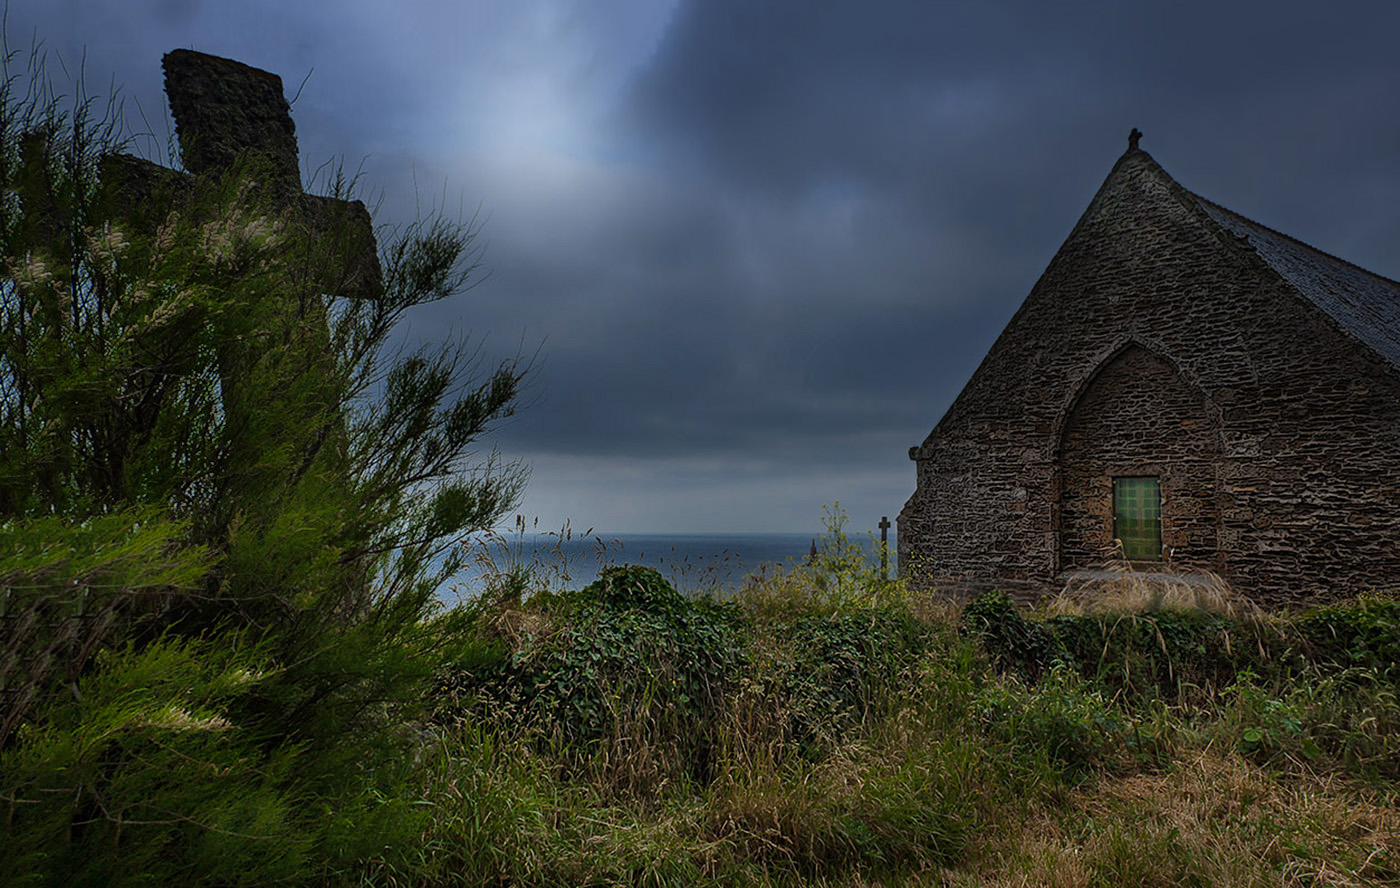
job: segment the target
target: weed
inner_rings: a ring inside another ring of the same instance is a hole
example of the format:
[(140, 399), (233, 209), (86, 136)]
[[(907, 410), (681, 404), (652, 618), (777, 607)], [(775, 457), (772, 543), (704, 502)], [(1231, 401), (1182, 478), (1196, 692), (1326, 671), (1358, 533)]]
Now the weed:
[(1070, 654), (1051, 629), (1041, 622), (1028, 619), (1019, 612), (1008, 596), (1000, 592), (988, 592), (976, 598), (964, 607), (961, 620), (962, 631), (980, 641), (998, 669), (1013, 671), (1028, 680), (1034, 680), (1056, 662), (1070, 662)]
[(1099, 691), (1085, 684), (1073, 669), (1061, 662), (1049, 668), (1039, 685), (1028, 686), (1015, 676), (987, 685), (975, 700), (983, 730), (1008, 745), (1015, 756), (1031, 761), (1042, 758), (1059, 774), (1072, 780), (1110, 765), (1113, 754), (1122, 746), (1127, 729), (1126, 720)]
[(469, 611), (435, 736), (424, 753), (425, 801), (433, 811), (415, 884), (868, 885), (872, 884), (1237, 886), (1390, 884), (1397, 880), (1400, 821), (1394, 809), (1400, 729), (1394, 670), (1377, 659), (1389, 644), (1389, 603), (1368, 600), (1287, 619), (1262, 615), (1227, 597), (1118, 597), (1126, 613), (1068, 595), (1044, 616), (1019, 611), (1005, 595), (985, 595), (958, 611), (932, 606), (897, 583), (875, 583), (871, 560), (839, 538), (810, 563), (762, 572), (722, 602), (680, 594), (654, 570), (611, 568), (585, 589), (531, 585), (522, 593), (478, 601)]

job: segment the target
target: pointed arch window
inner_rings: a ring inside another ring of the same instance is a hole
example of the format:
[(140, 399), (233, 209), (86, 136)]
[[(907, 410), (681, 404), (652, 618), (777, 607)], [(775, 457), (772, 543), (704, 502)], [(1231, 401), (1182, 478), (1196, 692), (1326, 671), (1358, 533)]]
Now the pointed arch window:
[(1162, 540), (1160, 478), (1155, 476), (1115, 477), (1113, 481), (1114, 537), (1121, 542), (1123, 555), (1128, 560), (1154, 561), (1161, 559)]

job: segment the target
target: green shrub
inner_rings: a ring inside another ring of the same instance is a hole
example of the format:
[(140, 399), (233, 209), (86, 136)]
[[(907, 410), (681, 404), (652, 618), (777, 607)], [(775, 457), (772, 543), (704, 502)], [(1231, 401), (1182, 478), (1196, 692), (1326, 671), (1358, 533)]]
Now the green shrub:
[(975, 702), (984, 732), (1008, 745), (1013, 754), (1031, 764), (1042, 760), (1063, 776), (1076, 778), (1109, 763), (1110, 755), (1122, 745), (1127, 733), (1127, 723), (1101, 692), (1084, 682), (1074, 670), (1064, 663), (1055, 663), (1035, 686), (1028, 686), (1012, 675), (982, 689)]
[[(360, 273), (374, 246), (357, 213), (291, 214), (267, 188), (268, 160), (246, 152), (223, 173), (186, 182), (120, 161), (121, 121), (91, 119), (89, 100), (64, 111), (36, 68), (29, 83), (7, 75), (0, 84), (0, 256), (7, 270), (0, 312), (0, 537), (0, 612), (19, 625), (0, 666), (0, 796), (9, 804), (0, 827), (0, 884), (264, 884), (353, 882), (361, 870), (403, 860), (417, 838), (422, 807), (412, 804), (415, 726), (425, 709), (427, 684), (451, 644), (434, 627), (435, 589), (459, 560), (447, 544), (495, 522), (520, 492), (521, 470), (493, 462), (472, 468), (471, 445), (492, 423), (512, 414), (525, 369), (517, 360), (474, 374), (461, 344), (401, 353), (385, 346), (405, 313), (463, 290), (476, 266), (472, 226), (425, 218), (383, 242), (382, 283)], [(334, 174), (328, 184), (337, 205), (352, 183)]]
[(1400, 599), (1361, 598), (1355, 601), (1309, 610), (1291, 624), (1308, 647), (1307, 656), (1318, 669), (1328, 672), (1357, 668), (1375, 671), (1379, 674), (1392, 676), (1393, 681), (1400, 682)]
[(1071, 654), (1045, 623), (1026, 618), (1005, 593), (993, 591), (978, 596), (963, 608), (960, 626), (963, 633), (979, 640), (998, 671), (1012, 671), (1029, 681), (1034, 681), (1056, 662), (1072, 662)]
[[(97, 885), (171, 884), (264, 885), (310, 876), (317, 862), (344, 866), (355, 858), (333, 839), (335, 826), (310, 785), (295, 776), (303, 764), (297, 750), (286, 745), (266, 752), (263, 738), (235, 717), (239, 702), (271, 675), (260, 650), (224, 644), (164, 639), (140, 648), (101, 651), (95, 668), (77, 684), (75, 701), (50, 701), (21, 730), (6, 755), (0, 793), (9, 800), (5, 842), (0, 842), (0, 871), (12, 884)], [(381, 830), (381, 841), (409, 841), (414, 834), (414, 811), (398, 807), (381, 821), (346, 797), (335, 814)]]
[[(605, 568), (597, 581), (579, 591), (539, 597), (541, 632), (523, 634), (508, 657), (497, 656), (489, 643), (476, 649), (471, 660), (449, 674), (441, 686), (468, 705), (481, 705), (561, 749), (578, 762), (602, 753), (617, 766), (624, 747), (667, 758), (651, 776), (662, 780), (682, 774), (705, 780), (714, 723), (723, 695), (743, 657), (737, 608), (705, 599), (693, 600), (681, 595), (652, 568), (628, 565)], [(651, 779), (637, 774), (643, 784)]]

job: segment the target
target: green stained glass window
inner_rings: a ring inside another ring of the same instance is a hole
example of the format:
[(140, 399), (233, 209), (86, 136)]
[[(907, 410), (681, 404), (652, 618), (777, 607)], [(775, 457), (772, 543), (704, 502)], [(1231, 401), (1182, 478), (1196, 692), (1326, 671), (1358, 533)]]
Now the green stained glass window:
[(1161, 504), (1160, 479), (1156, 477), (1125, 477), (1113, 479), (1114, 515), (1114, 535), (1121, 542), (1124, 557), (1130, 560), (1161, 560)]

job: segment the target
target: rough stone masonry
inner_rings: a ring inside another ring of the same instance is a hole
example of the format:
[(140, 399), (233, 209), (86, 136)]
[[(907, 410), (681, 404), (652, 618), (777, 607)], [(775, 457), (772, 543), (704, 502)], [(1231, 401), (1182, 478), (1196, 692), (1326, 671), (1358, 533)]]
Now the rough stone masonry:
[(104, 182), (129, 214), (138, 211), (154, 192), (191, 191), (229, 172), (239, 160), (258, 160), (258, 185), (265, 190), (270, 204), (286, 210), (292, 222), (303, 227), (298, 247), (318, 253), (315, 286), (327, 293), (349, 297), (374, 297), (383, 286), (371, 216), (362, 202), (303, 193), (295, 128), (279, 76), (229, 59), (188, 50), (173, 50), (162, 59), (166, 87), (186, 174), (128, 155), (110, 155), (104, 168)]
[(957, 595), (997, 587), (1025, 599), (1057, 591), (1070, 579), (1115, 558), (1116, 529), (1122, 526), (1114, 486), (1142, 478), (1160, 490), (1159, 555), (1132, 564), (1145, 571), (1213, 572), (1262, 605), (1297, 605), (1400, 586), (1400, 285), (1217, 206), (1179, 186), (1133, 138), (1068, 238), (954, 403), (924, 442), (909, 453), (917, 466), (917, 487), (898, 518), (900, 566), (917, 584)]

